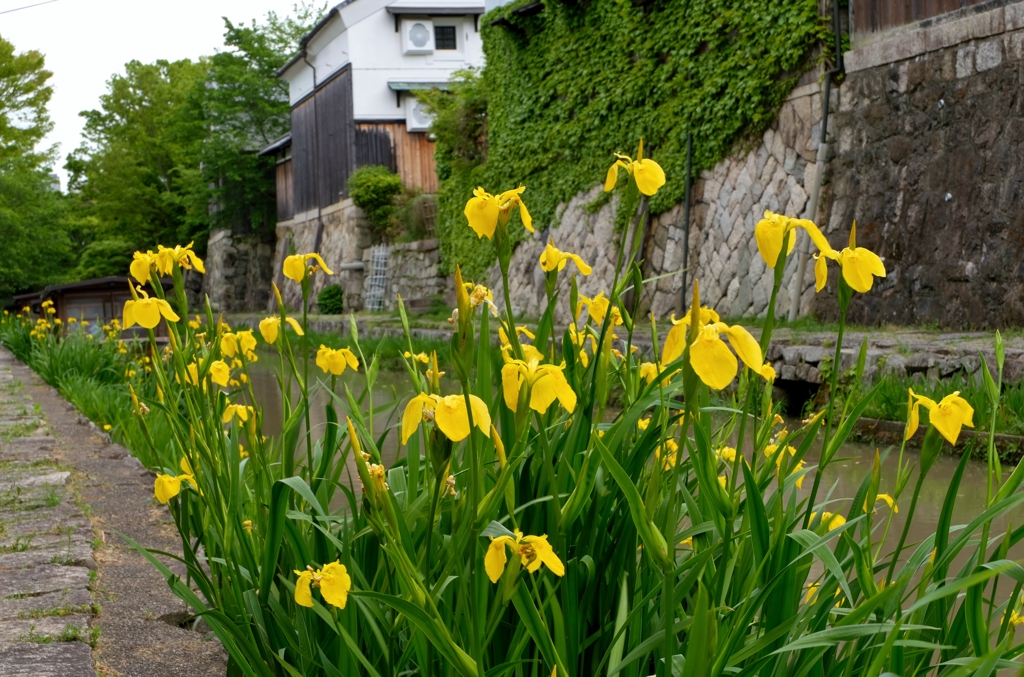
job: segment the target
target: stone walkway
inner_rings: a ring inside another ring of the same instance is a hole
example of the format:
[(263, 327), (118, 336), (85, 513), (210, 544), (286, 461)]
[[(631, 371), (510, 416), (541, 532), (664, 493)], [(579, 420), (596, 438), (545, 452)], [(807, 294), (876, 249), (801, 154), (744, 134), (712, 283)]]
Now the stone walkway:
[(180, 553), (180, 543), (169, 512), (152, 499), (152, 475), (122, 447), (115, 445), (52, 389), (0, 347), (0, 674), (12, 677), (153, 677), (225, 675), (226, 657), (218, 642), (209, 633), (180, 627), (190, 616), (188, 608), (171, 593), (161, 575), (143, 558), (124, 544), (120, 532), (153, 549)]

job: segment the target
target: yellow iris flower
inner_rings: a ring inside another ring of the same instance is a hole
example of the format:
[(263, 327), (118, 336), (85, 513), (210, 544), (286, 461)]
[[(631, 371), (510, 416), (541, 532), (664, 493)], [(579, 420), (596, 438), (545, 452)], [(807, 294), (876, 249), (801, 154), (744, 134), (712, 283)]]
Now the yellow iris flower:
[(230, 367), (222, 360), (215, 360), (210, 367), (209, 374), (212, 381), (216, 384), (222, 387), (226, 387), (230, 378)]
[(157, 271), (163, 276), (172, 275), (175, 265), (189, 270), (194, 266), (198, 272), (205, 274), (204, 262), (192, 250), (193, 243), (191, 242), (183, 247), (179, 245), (171, 249), (160, 245), (154, 261)]
[[(406, 444), (424, 418), (435, 423), (445, 436), (453, 442), (459, 442), (470, 435), (470, 424), (464, 395), (450, 395), (443, 397), (432, 394), (421, 393), (410, 400), (402, 416), (402, 443)], [(478, 396), (470, 395), (470, 404), (472, 408), (473, 424), (486, 435), (490, 435), (491, 421), (487, 405)]]
[(174, 476), (163, 474), (158, 474), (154, 483), (154, 494), (158, 501), (165, 505), (172, 498), (180, 493), (181, 485), (183, 481), (187, 482), (192, 485), (195, 490), (198, 491), (198, 486), (194, 478), (194, 475), (186, 459), (182, 458), (180, 466), (184, 474), (178, 476)]
[[(765, 447), (764, 453), (766, 457), (770, 458), (775, 455), (778, 448), (777, 444), (770, 444)], [(805, 467), (805, 462), (801, 460), (794, 467), (790, 468), (790, 475), (800, 471)], [(777, 470), (781, 470), (784, 452), (779, 452), (776, 457)], [(801, 489), (805, 475), (801, 475), (796, 481), (795, 484), (798, 489)], [(787, 446), (786, 450), (790, 456), (794, 456), (797, 450), (792, 446)], [(784, 436), (785, 430), (779, 435)]]
[(162, 299), (148, 297), (147, 293), (140, 288), (138, 292), (141, 296), (140, 298), (127, 300), (124, 305), (123, 311), (124, 329), (130, 328), (136, 323), (147, 329), (153, 329), (159, 324), (161, 316), (172, 322), (176, 322), (180, 320), (179, 316), (175, 313), (168, 302)]
[[(821, 519), (820, 524), (827, 527), (828, 532), (845, 524), (846, 520), (844, 516), (840, 514), (836, 514), (826, 511), (821, 513)], [(812, 512), (810, 519), (813, 522), (817, 513)]]
[(564, 366), (544, 365), (539, 364), (539, 359), (535, 356), (527, 361), (508, 358), (502, 369), (502, 384), (505, 403), (513, 413), (517, 411), (520, 390), (525, 384), (529, 389), (529, 407), (542, 414), (546, 412), (550, 405), (557, 399), (567, 411), (573, 412), (578, 398), (567, 381), (563, 372)]
[(652, 383), (657, 377), (660, 372), (657, 364), (649, 362), (644, 362), (640, 365), (639, 372), (639, 376), (644, 379), (645, 379), (648, 384)]
[[(610, 303), (610, 299), (605, 297), (604, 292), (600, 292), (596, 297), (589, 298), (580, 294), (577, 302), (576, 313), (576, 317), (578, 317), (583, 307), (587, 308), (589, 317), (593, 320), (596, 325), (602, 325), (605, 318), (609, 311)], [(612, 327), (622, 325), (622, 321), (621, 314), (618, 308), (613, 306), (610, 309), (612, 316)]]
[(908, 421), (904, 439), (910, 439), (919, 427), (919, 407), (924, 406), (929, 412), (929, 419), (932, 426), (951, 444), (955, 445), (963, 426), (973, 427), (973, 415), (974, 411), (970, 404), (956, 391), (946, 396), (938, 403), (925, 396), (915, 394), (909, 388)]
[(413, 360), (415, 362), (420, 362), (427, 365), (430, 361), (430, 359), (425, 352), (414, 354), (408, 351), (403, 352), (403, 356), (407, 359)]
[(614, 153), (619, 159), (610, 167), (607, 173), (604, 188), (606, 192), (611, 191), (617, 183), (619, 167), (625, 170), (632, 175), (640, 192), (648, 196), (653, 196), (661, 186), (665, 185), (666, 179), (665, 172), (658, 163), (643, 157), (643, 142), (641, 138), (639, 145), (638, 156), (636, 161), (626, 155)]
[(133, 256), (133, 260), (130, 266), (130, 274), (141, 284), (145, 284), (150, 281), (151, 271), (155, 269), (156, 263), (156, 255), (150, 250), (145, 252), (136, 251)]
[(315, 260), (317, 265), (321, 268), (329, 275), (333, 275), (333, 271), (329, 268), (318, 253), (311, 253), (302, 255), (293, 255), (286, 257), (283, 263), (283, 272), (286, 277), (300, 283), (304, 280), (311, 267), (306, 264), (310, 259)]
[(578, 270), (585, 276), (592, 274), (592, 268), (584, 262), (580, 256), (569, 252), (564, 252), (556, 248), (553, 242), (553, 238), (549, 238), (549, 242), (540, 256), (539, 261), (541, 269), (545, 272), (558, 271), (562, 271), (570, 260), (574, 262)]
[(359, 364), (358, 359), (350, 349), (346, 348), (337, 349), (337, 350), (322, 345), (317, 353), (316, 364), (326, 373), (330, 373), (336, 376), (342, 374), (347, 366), (358, 371)]
[(310, 608), (314, 607), (311, 588), (319, 588), (324, 600), (333, 606), (343, 609), (347, 602), (348, 593), (351, 589), (351, 578), (345, 566), (336, 561), (326, 564), (323, 568), (316, 570), (308, 566), (306, 571), (293, 571), (298, 577), (295, 587), (294, 599), (298, 605)]
[(827, 271), (826, 258), (840, 262), (843, 277), (849, 286), (857, 292), (864, 293), (872, 289), (874, 277), (886, 277), (885, 266), (879, 256), (867, 249), (856, 246), (856, 223), (854, 223), (850, 233), (849, 246), (838, 252), (830, 248), (821, 250), (821, 254), (816, 257), (815, 269), (816, 291), (823, 289), (827, 281)]
[[(281, 318), (276, 316), (266, 318), (259, 323), (259, 329), (262, 336), (268, 344), (274, 344), (277, 340), (281, 323)], [(302, 327), (294, 318), (286, 317), (285, 320), (300, 337), (304, 335)]]
[(521, 186), (495, 196), (486, 192), (481, 186), (474, 190), (473, 197), (468, 200), (464, 212), (469, 225), (480, 238), (486, 237), (492, 239), (500, 218), (504, 224), (508, 220), (512, 208), (518, 206), (521, 220), (528, 231), (533, 232), (532, 219), (520, 195), (525, 191), (525, 187)]
[[(883, 493), (876, 496), (876, 504), (879, 500), (885, 503), (894, 514), (899, 512), (898, 506), (893, 498), (888, 494)], [(868, 506), (865, 500), (864, 511), (868, 512)]]
[[(812, 221), (805, 219), (797, 219), (774, 213), (766, 210), (763, 218), (755, 226), (755, 238), (760, 255), (769, 267), (775, 269), (786, 235), (798, 228), (803, 228), (808, 234), (817, 248), (822, 251), (833, 251), (827, 240), (818, 228)], [(790, 239), (787, 253), (791, 253), (796, 243), (795, 233)]]
[(699, 327), (696, 339), (690, 348), (689, 361), (694, 370), (703, 382), (713, 389), (720, 390), (726, 387), (735, 377), (738, 371), (738, 363), (736, 358), (726, 345), (721, 335), (726, 336), (736, 353), (747, 366), (760, 374), (763, 363), (762, 354), (759, 344), (747, 330), (739, 325), (729, 326), (721, 322)]
[(255, 416), (255, 411), (252, 406), (233, 404), (229, 404), (225, 408), (222, 418), (222, 423), (227, 423), (231, 421), (233, 417), (237, 417), (241, 422), (247, 422), (251, 416)]
[[(661, 363), (663, 367), (679, 358), (685, 349), (691, 317), (688, 312), (682, 319), (676, 320), (674, 314), (670, 317), (673, 326), (666, 337), (661, 354)], [(720, 318), (717, 312), (709, 307), (703, 306), (700, 310), (699, 323), (703, 325), (718, 323)]]
[(554, 552), (545, 535), (538, 536), (524, 535), (516, 529), (514, 537), (510, 536), (491, 537), (491, 542), (485, 555), (485, 569), (492, 583), (497, 583), (505, 568), (507, 561), (506, 548), (510, 548), (514, 555), (520, 556), (522, 566), (530, 573), (535, 573), (543, 564), (556, 575), (562, 577), (565, 571), (563, 563)]
[(255, 356), (253, 352), (257, 344), (257, 342), (253, 334), (252, 330), (245, 330), (234, 333), (227, 333), (222, 336), (220, 343), (221, 351), (225, 356), (234, 358), (238, 353), (244, 354), (251, 362)]

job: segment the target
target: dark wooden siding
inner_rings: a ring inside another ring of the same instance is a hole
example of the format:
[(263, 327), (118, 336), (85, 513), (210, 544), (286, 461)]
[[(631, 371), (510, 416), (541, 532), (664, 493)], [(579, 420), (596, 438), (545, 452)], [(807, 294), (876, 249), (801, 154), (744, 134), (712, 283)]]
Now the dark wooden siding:
[[(384, 164), (400, 175), (406, 186), (419, 188), (427, 193), (437, 193), (438, 183), (434, 160), (434, 142), (430, 141), (426, 133), (420, 132), (407, 132), (404, 120), (395, 122), (357, 123), (357, 135), (367, 139), (373, 138), (379, 151), (371, 149), (368, 140), (366, 153), (356, 153), (360, 159), (359, 166), (367, 164)], [(363, 162), (362, 157), (370, 158), (371, 152), (379, 152), (378, 158), (384, 156), (385, 137), (387, 138), (392, 161), (390, 165), (376, 161)]]
[(336, 202), (344, 196), (347, 182), (354, 165), (354, 136), (351, 74), (348, 68), (318, 87), (315, 93), (291, 109), (292, 153), (293, 215), (320, 207), (326, 207)]
[(276, 168), (277, 221), (285, 221), (292, 218), (295, 214), (294, 207), (292, 165), (292, 160), (290, 158), (279, 161)]
[(391, 135), (386, 129), (381, 129), (380, 125), (359, 123), (356, 127), (355, 135), (356, 149), (356, 163), (358, 167), (377, 165), (386, 167), (392, 171), (397, 172), (394, 143)]
[(853, 0), (853, 19), (855, 32), (866, 33), (881, 31), (898, 26), (938, 16), (951, 11), (979, 4), (988, 0)]

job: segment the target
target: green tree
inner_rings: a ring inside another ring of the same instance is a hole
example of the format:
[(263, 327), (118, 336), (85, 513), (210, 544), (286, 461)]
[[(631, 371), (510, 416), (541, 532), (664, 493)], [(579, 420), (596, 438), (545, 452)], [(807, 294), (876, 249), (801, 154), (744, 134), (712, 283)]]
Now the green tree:
[(69, 189), (78, 193), (83, 214), (95, 218), (95, 239), (121, 238), (138, 248), (154, 248), (156, 244), (170, 245), (191, 240), (199, 229), (189, 226), (186, 217), (189, 201), (189, 171), (199, 167), (203, 130), (201, 123), (185, 114), (185, 103), (197, 85), (205, 80), (207, 66), (206, 61), (159, 61), (149, 64), (132, 61), (126, 65), (124, 74), (114, 74), (107, 84), (107, 91), (100, 99), (101, 109), (81, 112), (85, 122), (83, 144), (68, 157), (66, 167), (70, 172)]
[(263, 23), (236, 24), (224, 17), (226, 50), (209, 57), (206, 81), (194, 89), (189, 102), (189, 116), (202, 122), (206, 130), (201, 158), (203, 170), (194, 174), (191, 219), (208, 227), (241, 226), (257, 230), (273, 227), (275, 205), (274, 158), (257, 156), (257, 151), (287, 133), (291, 127), (287, 85), (275, 75), (298, 47), (299, 41), (325, 10), (305, 4), (296, 6), (294, 15), (282, 18), (272, 12), (267, 14)]
[(65, 226), (65, 204), (59, 192), (53, 189), (50, 162), (54, 154), (51, 149), (39, 150), (38, 145), (52, 127), (46, 107), (53, 93), (48, 81), (52, 74), (46, 70), (43, 54), (33, 50), (16, 54), (13, 44), (0, 37), (0, 239), (3, 255), (0, 259), (0, 299), (8, 298), (11, 294), (59, 281), (73, 264), (72, 243)]

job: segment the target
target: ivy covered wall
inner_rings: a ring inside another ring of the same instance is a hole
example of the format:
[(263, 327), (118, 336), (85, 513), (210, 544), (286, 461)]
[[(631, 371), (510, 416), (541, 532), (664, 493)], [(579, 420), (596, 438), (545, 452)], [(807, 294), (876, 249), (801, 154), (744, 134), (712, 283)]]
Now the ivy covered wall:
[(655, 0), (639, 4), (630, 0), (544, 0), (539, 12), (524, 7), (534, 0), (519, 0), (481, 18), (487, 64), (482, 73), (455, 91), (455, 102), (439, 103), (435, 92), (432, 102), (438, 113), (438, 169), (441, 180), (438, 229), (446, 268), (461, 264), (468, 277), (480, 277), (493, 260), (493, 248), (467, 228), (462, 210), (475, 185), (496, 193), (523, 183), (527, 189), (523, 196), (539, 230), (557, 218), (556, 206), (601, 182), (615, 151), (635, 155), (637, 139), (645, 139), (645, 155), (652, 155), (664, 168), (670, 180), (651, 203), (653, 213), (664, 212), (683, 200), (687, 130), (694, 134), (694, 175), (728, 155), (738, 142), (763, 132), (802, 72), (811, 66), (815, 46), (827, 36), (816, 0)]

